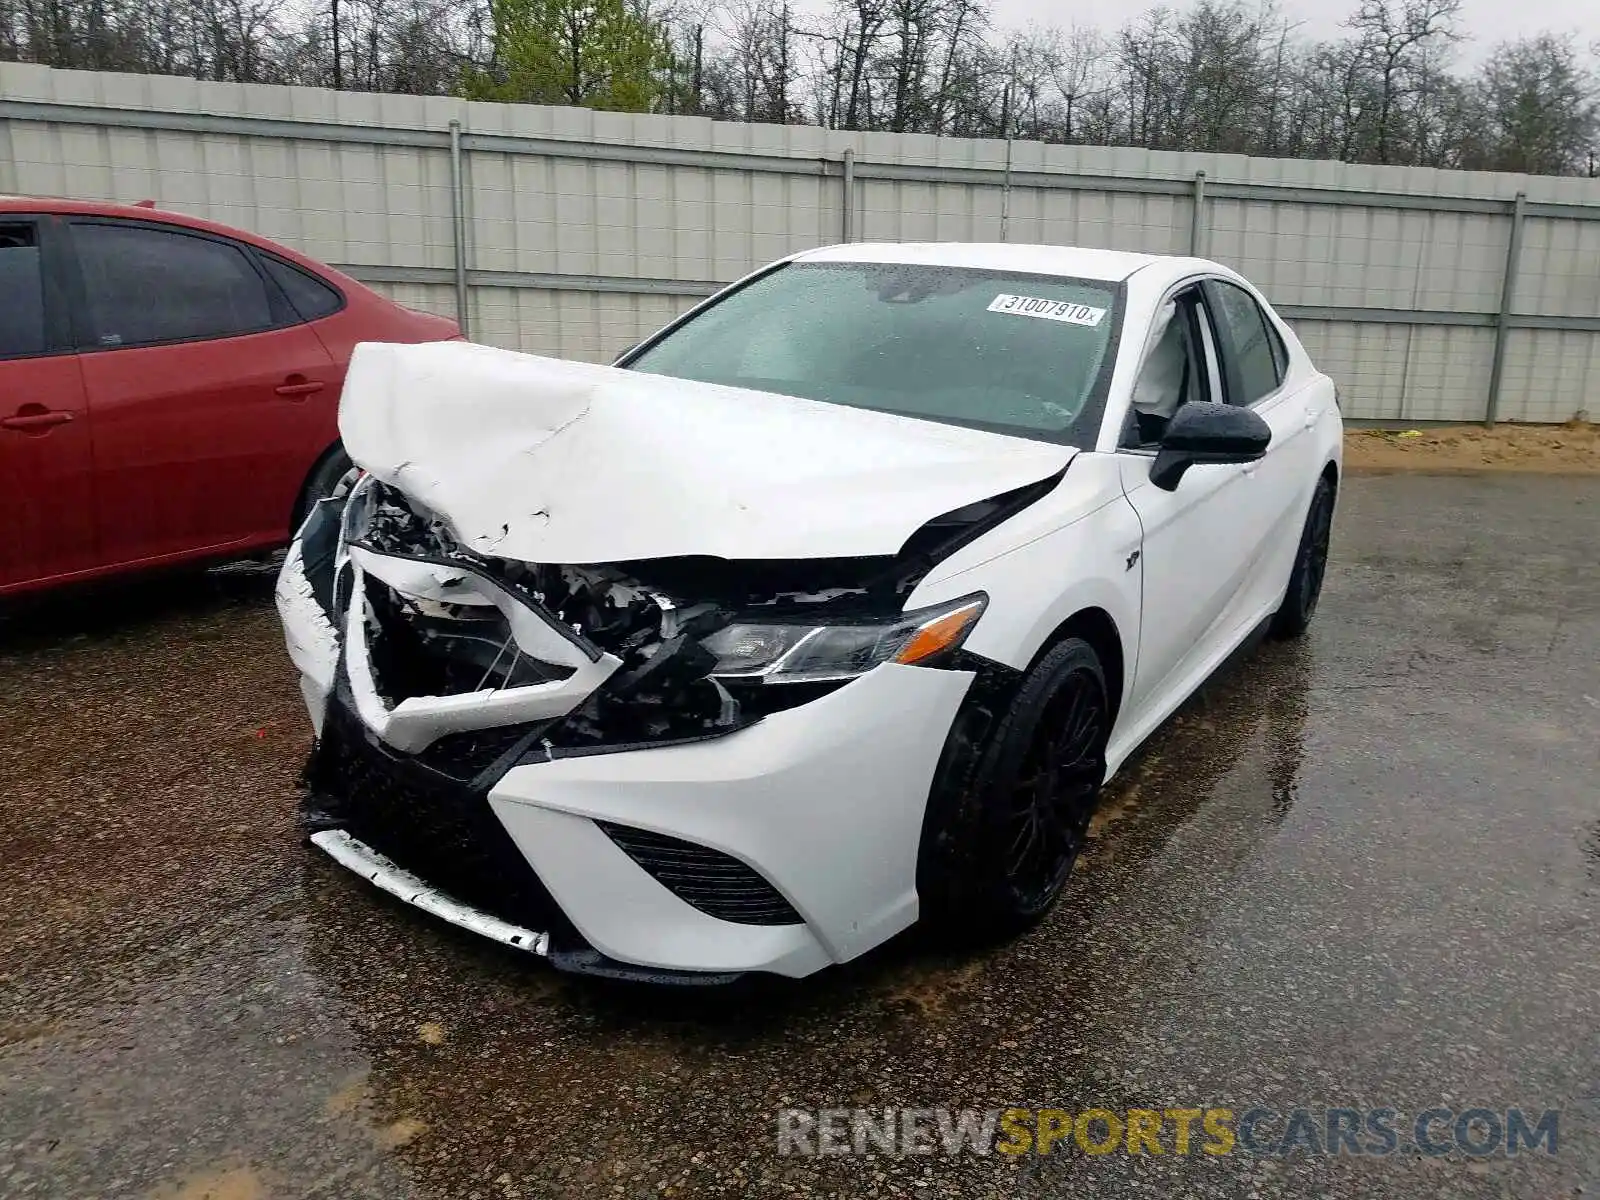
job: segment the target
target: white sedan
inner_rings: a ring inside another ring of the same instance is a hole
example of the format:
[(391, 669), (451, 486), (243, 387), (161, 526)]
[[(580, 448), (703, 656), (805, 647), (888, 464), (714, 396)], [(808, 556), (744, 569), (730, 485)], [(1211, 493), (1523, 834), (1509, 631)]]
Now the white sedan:
[(312, 511), (285, 561), (277, 596), (316, 734), (303, 817), (311, 842), (371, 882), (444, 919), (583, 972), (695, 983), (758, 971), (798, 977), (853, 958), (920, 920), (951, 934), (997, 936), (1027, 927), (1055, 902), (1082, 847), (1101, 783), (1254, 630), (1300, 635), (1318, 603), (1340, 473), (1342, 428), (1333, 385), (1255, 288), (1209, 261), (1037, 245), (847, 245), (793, 255), (725, 289), (607, 367), (556, 361), (459, 343), (360, 346), (344, 392), (339, 426), (359, 481)]

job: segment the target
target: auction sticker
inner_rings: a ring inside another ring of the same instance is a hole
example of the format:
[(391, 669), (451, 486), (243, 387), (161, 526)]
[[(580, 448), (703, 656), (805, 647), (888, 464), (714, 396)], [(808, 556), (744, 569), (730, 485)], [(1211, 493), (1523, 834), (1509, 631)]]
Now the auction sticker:
[(1076, 303), (1009, 294), (998, 294), (987, 307), (988, 311), (1030, 316), (1038, 318), (1093, 327), (1098, 326), (1107, 310)]

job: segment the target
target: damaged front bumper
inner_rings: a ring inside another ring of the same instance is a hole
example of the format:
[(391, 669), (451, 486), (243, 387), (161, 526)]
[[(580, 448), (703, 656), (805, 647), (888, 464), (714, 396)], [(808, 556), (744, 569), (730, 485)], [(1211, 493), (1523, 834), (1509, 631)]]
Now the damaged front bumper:
[[(488, 794), (491, 809), (585, 941), (609, 958), (663, 968), (806, 975), (830, 963), (848, 961), (917, 920), (917, 855), (924, 811), (944, 739), (972, 679), (970, 673), (888, 665), (804, 706), (778, 713), (725, 738), (676, 746), (574, 757), (510, 769)], [(748, 909), (759, 903), (751, 884), (762, 881), (792, 912), (782, 924), (729, 920), (740, 908), (712, 901), (738, 887), (727, 860), (747, 866), (759, 880), (747, 880), (740, 896)]]
[[(638, 655), (638, 636), (617, 631), (609, 650), (552, 618), (543, 597), (456, 562), (387, 556), (328, 533), (343, 527), (343, 506), (330, 502), (316, 509), (285, 561), (276, 594), (287, 641), (319, 739), (308, 767), (304, 816), (311, 842), (382, 889), (453, 924), (543, 956), (565, 969), (654, 980), (716, 981), (756, 970), (797, 977), (854, 957), (916, 921), (918, 847), (927, 799), (944, 740), (972, 679), (971, 672), (885, 663), (851, 677), (745, 690), (742, 706), (723, 688), (684, 684)], [(668, 615), (652, 649), (680, 668), (704, 653), (675, 632), (695, 617), (663, 603)], [(427, 646), (402, 661), (391, 644), (395, 614), (380, 611), (393, 595), (407, 602), (406, 637), (420, 629)], [(441, 645), (457, 660), (485, 646), (467, 673), (441, 692), (417, 693), (443, 669), (430, 656)], [(491, 657), (487, 648), (502, 635), (511, 653)], [(465, 610), (472, 637), (449, 625)]]

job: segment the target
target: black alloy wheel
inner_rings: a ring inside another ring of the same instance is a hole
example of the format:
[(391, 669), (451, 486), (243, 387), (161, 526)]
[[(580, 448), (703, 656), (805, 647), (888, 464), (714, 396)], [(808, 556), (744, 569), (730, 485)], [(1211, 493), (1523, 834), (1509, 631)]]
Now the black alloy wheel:
[(1294, 638), (1304, 633), (1315, 613), (1326, 571), (1335, 505), (1335, 490), (1331, 481), (1325, 477), (1318, 482), (1304, 526), (1283, 604), (1273, 617), (1271, 631), (1278, 638)]
[(1005, 869), (1018, 915), (1031, 916), (1044, 912), (1059, 893), (1086, 840), (1104, 770), (1103, 750), (1107, 735), (1107, 708), (1101, 679), (1086, 666), (1068, 673), (1046, 701), (1032, 740), (1012, 788), (1008, 827), (1011, 837)]
[(1056, 901), (1084, 845), (1105, 769), (1105, 751), (1113, 716), (1100, 657), (1085, 639), (1069, 636), (1047, 648), (1014, 688), (992, 704), (973, 696), (953, 727), (930, 799), (919, 850), (918, 884), (920, 907), (927, 927), (959, 940), (986, 943), (1018, 933), (1040, 919)]

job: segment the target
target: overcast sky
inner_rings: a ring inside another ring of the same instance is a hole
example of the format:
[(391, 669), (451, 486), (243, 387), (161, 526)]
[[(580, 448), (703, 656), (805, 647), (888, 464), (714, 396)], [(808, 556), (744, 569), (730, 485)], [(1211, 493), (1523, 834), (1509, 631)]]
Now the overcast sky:
[[(1479, 59), (1497, 41), (1549, 30), (1558, 32), (1577, 31), (1581, 45), (1600, 38), (1600, 3), (1595, 0), (1464, 0), (1462, 29), (1473, 38), (1459, 47), (1458, 56), (1467, 63)], [(1157, 6), (1157, 0), (1131, 0), (1113, 7), (1102, 0), (992, 0), (997, 26), (1019, 28), (1031, 22), (1066, 27), (1075, 23), (1112, 29), (1145, 10)], [(1357, 0), (1280, 0), (1282, 11), (1292, 20), (1304, 21), (1300, 32), (1311, 39), (1338, 36), (1340, 23), (1356, 6)], [(1169, 0), (1169, 7), (1183, 8), (1183, 0)]]

